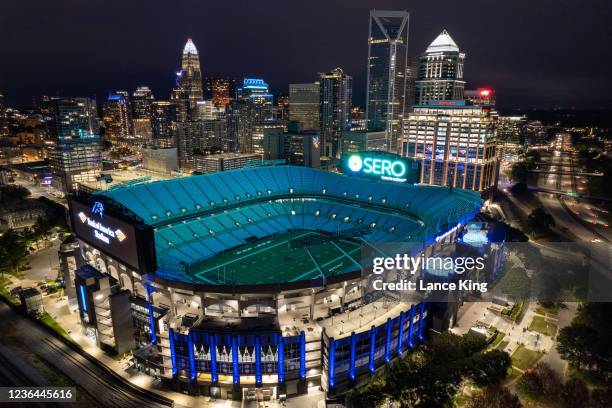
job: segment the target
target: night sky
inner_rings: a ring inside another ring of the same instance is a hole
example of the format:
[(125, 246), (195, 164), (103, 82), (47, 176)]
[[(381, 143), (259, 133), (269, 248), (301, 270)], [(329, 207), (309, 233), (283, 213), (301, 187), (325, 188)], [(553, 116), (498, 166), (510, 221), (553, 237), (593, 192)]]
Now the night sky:
[(612, 107), (612, 2), (608, 0), (433, 0), (423, 1), (309, 0), (146, 0), (0, 0), (0, 84), (10, 105), (29, 106), (34, 95), (97, 96), (99, 101), (112, 89), (126, 89), (132, 92), (137, 85), (149, 85), (158, 99), (168, 99), (186, 37), (192, 37), (199, 51), (203, 74), (225, 74), (240, 78), (244, 76), (262, 77), (270, 83), (275, 94), (287, 93), (287, 83), (315, 81), (318, 73), (339, 66), (355, 79), (353, 104), (363, 106), (365, 102), (368, 22), (370, 9), (404, 9), (410, 11), (409, 53), (415, 58), (445, 27), (467, 56), (465, 69), (468, 89), (484, 86), (494, 87), (501, 109), (564, 107), (587, 108)]

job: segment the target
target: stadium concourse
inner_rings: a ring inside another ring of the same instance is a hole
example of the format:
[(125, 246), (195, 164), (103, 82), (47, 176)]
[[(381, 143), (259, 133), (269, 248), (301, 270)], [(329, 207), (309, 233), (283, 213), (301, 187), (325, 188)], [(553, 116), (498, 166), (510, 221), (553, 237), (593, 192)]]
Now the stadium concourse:
[[(99, 320), (93, 319), (99, 293), (110, 299), (124, 292), (133, 316), (134, 347), (142, 369), (160, 377), (191, 393), (238, 399), (257, 393), (275, 396), (305, 393), (309, 386), (320, 386), (331, 393), (349, 386), (419, 342), (426, 333), (428, 305), (365, 299), (361, 267), (361, 248), (380, 243), (404, 243), (405, 252), (416, 253), (429, 250), (438, 238), (453, 239), (455, 227), (471, 219), (483, 204), (477, 192), (359, 178), (304, 167), (272, 166), (251, 168), (127, 186), (72, 198), (73, 222), (95, 229), (91, 235), (85, 227), (76, 230), (89, 271), (81, 270), (83, 295), (78, 299), (82, 316), (99, 341), (118, 349), (121, 328), (111, 323), (113, 330), (106, 330), (99, 322), (115, 315), (112, 311)], [(111, 237), (107, 246), (99, 242), (101, 231), (121, 231), (118, 242)], [(101, 203), (107, 211), (103, 216), (86, 211), (93, 203)], [(137, 237), (136, 254), (125, 253), (131, 234)]]

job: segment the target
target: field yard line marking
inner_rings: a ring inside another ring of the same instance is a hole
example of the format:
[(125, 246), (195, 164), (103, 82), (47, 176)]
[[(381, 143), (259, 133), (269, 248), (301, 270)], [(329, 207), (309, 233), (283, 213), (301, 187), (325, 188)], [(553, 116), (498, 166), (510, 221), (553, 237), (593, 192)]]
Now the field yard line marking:
[[(253, 255), (266, 251), (270, 249), (284, 244), (288, 242), (288, 240), (283, 240), (283, 241), (273, 245), (251, 252), (250, 253), (232, 261), (224, 262), (226, 263), (216, 265), (216, 266), (200, 272), (198, 273), (206, 273), (219, 267), (228, 265), (229, 264), (234, 263), (247, 258)], [(293, 239), (295, 239), (300, 238), (307, 235), (311, 233), (312, 232), (308, 232), (300, 235)]]

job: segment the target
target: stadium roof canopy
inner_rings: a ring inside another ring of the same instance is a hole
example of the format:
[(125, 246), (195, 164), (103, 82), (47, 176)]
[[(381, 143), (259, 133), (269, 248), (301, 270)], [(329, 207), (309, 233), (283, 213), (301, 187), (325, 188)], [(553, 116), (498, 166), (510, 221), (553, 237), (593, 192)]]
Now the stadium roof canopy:
[[(154, 229), (159, 276), (170, 280), (210, 285), (264, 285), (274, 283), (305, 281), (321, 277), (325, 279), (358, 270), (359, 240), (371, 243), (388, 242), (431, 242), (439, 235), (460, 222), (465, 222), (481, 209), (482, 201), (478, 193), (467, 190), (377, 181), (292, 165), (249, 168), (128, 186), (100, 193), (129, 209)], [(350, 235), (359, 235), (357, 243)], [(310, 240), (311, 244), (295, 245)], [(367, 230), (366, 234), (352, 233)]]

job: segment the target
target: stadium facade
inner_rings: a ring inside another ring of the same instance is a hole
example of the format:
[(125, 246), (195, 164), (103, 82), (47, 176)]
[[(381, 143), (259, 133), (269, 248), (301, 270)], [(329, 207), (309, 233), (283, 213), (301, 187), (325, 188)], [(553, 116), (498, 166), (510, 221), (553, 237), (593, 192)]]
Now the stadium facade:
[(331, 395), (344, 390), (417, 345), (427, 333), (429, 304), (381, 301), (366, 297), (360, 262), (362, 246), (388, 242), (411, 242), (410, 253), (431, 252), (440, 240), (454, 240), (458, 224), (468, 222), (483, 204), (477, 192), (354, 177), (305, 167), (273, 166), (249, 168), (109, 189), (99, 193), (74, 195), (69, 202), (73, 225), (86, 265), (77, 270), (75, 282), (80, 314), (85, 333), (102, 347), (120, 353), (133, 348), (139, 368), (189, 393), (224, 398), (275, 397), (305, 393), (310, 386), (320, 386)]

